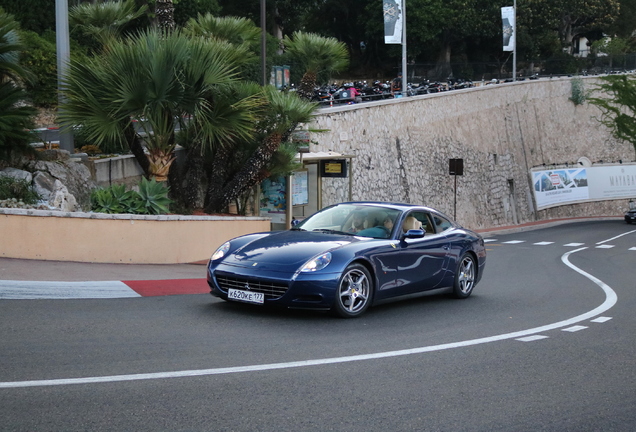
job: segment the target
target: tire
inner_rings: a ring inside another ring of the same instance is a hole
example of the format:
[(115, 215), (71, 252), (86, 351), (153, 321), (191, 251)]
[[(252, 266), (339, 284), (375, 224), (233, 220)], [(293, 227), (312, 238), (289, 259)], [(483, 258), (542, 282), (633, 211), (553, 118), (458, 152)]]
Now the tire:
[(464, 299), (470, 296), (475, 285), (476, 275), (476, 263), (474, 258), (471, 254), (467, 253), (462, 256), (462, 257), (459, 263), (455, 277), (453, 291), (454, 298)]
[(346, 268), (341, 277), (338, 286), (333, 312), (338, 316), (345, 318), (353, 318), (362, 315), (369, 307), (372, 301), (374, 289), (372, 280), (369, 271), (362, 264), (352, 264)]

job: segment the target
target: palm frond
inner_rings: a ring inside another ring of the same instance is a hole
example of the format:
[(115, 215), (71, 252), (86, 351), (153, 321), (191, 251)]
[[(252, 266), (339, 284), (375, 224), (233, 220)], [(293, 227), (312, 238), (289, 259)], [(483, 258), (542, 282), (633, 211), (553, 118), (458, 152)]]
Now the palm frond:
[(129, 23), (141, 16), (147, 11), (147, 5), (137, 8), (135, 0), (122, 0), (118, 1), (108, 1), (93, 3), (82, 3), (71, 8), (69, 12), (69, 21), (73, 28), (89, 36), (93, 37), (105, 45), (119, 36)]

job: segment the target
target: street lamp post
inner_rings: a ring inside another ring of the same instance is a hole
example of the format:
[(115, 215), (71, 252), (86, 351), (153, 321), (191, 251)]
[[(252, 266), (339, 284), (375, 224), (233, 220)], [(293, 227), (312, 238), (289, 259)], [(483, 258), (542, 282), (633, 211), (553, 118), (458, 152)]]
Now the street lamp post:
[[(68, 23), (68, 0), (56, 0), (56, 40), (57, 60), (58, 82), (58, 113), (61, 108), (64, 98), (62, 94), (63, 78), (68, 68), (68, 63), (70, 59), (69, 24)], [(68, 151), (74, 154), (74, 145), (72, 132), (69, 130), (61, 130), (59, 134), (60, 148)]]
[(261, 60), (262, 84), (263, 86), (267, 85), (266, 57), (266, 0), (260, 0), (260, 10), (261, 32)]

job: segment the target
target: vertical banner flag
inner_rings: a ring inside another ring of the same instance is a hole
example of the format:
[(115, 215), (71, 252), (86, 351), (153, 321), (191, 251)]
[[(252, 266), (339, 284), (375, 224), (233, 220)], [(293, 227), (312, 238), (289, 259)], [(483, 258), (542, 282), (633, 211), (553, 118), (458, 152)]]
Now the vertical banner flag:
[(514, 51), (515, 49), (516, 34), (515, 23), (515, 14), (514, 7), (502, 7), (501, 11), (503, 27), (503, 51)]
[(385, 44), (401, 44), (402, 42), (403, 19), (402, 10), (402, 0), (383, 0), (384, 27), (385, 33)]

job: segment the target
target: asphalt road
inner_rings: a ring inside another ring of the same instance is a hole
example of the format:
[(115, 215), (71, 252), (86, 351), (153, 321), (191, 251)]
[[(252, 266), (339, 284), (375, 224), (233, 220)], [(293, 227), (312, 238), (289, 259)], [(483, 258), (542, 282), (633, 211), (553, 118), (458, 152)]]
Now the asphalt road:
[(486, 275), (468, 300), (455, 300), (441, 294), (375, 307), (359, 319), (341, 320), (322, 313), (295, 311), (273, 311), (253, 306), (223, 302), (206, 294), (105, 300), (0, 300), (0, 431), (535, 431), (633, 431), (636, 426), (636, 227), (617, 221), (575, 223), (527, 232), (489, 237)]

